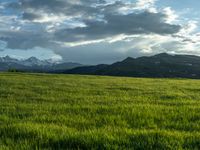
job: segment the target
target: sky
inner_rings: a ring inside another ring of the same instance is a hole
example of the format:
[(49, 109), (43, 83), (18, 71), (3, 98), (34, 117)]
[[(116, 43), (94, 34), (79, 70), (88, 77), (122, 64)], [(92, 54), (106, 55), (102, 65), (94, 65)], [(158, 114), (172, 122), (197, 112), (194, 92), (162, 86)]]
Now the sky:
[(127, 57), (132, 57), (147, 56), (165, 52), (172, 54), (185, 54), (200, 55), (200, 29), (199, 25), (200, 21), (200, 0), (121, 0), (0, 0), (0, 57), (8, 56), (20, 59), (25, 59), (33, 56), (42, 59), (51, 59), (55, 61), (77, 62), (84, 64), (100, 64), (104, 63), (108, 64), (125, 59)]

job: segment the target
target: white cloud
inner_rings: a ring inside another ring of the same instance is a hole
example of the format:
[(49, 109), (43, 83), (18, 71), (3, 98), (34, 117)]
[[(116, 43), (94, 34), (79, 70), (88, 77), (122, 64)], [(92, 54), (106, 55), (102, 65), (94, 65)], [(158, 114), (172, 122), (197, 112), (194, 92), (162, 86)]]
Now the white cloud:
[(172, 11), (171, 7), (167, 7), (163, 9), (163, 12), (166, 16), (167, 14), (166, 21), (168, 23), (173, 23), (175, 20), (176, 22), (176, 20), (178, 17), (177, 13), (173, 10)]
[(22, 28), (19, 26), (11, 26), (10, 29), (14, 31), (18, 31)]
[(190, 21), (185, 25), (183, 26), (180, 32), (182, 35), (186, 34), (186, 35), (190, 34), (196, 30), (198, 26), (197, 27), (198, 22), (196, 21)]
[(156, 1), (157, 0), (138, 0), (137, 3), (138, 6), (145, 6), (154, 5)]
[(140, 9), (146, 9), (152, 11), (156, 11), (155, 4), (155, 2), (158, 0), (138, 0), (136, 4), (136, 6)]
[(98, 40), (91, 40), (85, 41), (71, 42), (65, 42), (53, 41), (56, 43), (61, 45), (63, 47), (67, 47), (65, 48), (70, 47), (74, 47), (88, 45), (98, 43), (104, 42), (105, 40), (106, 39), (102, 39)]

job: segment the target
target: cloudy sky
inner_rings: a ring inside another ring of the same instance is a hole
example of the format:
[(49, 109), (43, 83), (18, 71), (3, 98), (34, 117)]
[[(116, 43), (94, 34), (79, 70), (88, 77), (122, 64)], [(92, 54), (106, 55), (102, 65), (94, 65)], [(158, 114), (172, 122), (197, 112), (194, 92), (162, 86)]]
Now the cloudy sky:
[(200, 0), (111, 0), (0, 0), (0, 56), (9, 56), (21, 59), (34, 56), (40, 59), (52, 59), (56, 61), (61, 61), (76, 62), (88, 64), (111, 63), (129, 57), (136, 57), (146, 55), (151, 55), (163, 52), (182, 54), (191, 54), (200, 55), (200, 30), (199, 26), (200, 16)]

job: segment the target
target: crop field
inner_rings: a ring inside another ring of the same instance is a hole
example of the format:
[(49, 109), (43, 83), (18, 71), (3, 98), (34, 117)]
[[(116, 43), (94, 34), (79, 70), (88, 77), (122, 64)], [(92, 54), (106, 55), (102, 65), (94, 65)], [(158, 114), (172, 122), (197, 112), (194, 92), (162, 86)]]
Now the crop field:
[(200, 149), (200, 80), (180, 79), (154, 79), (92, 76), (64, 75), (32, 74), (12, 73), (0, 73), (0, 149), (4, 150), (14, 149), (18, 150), (29, 149), (137, 149), (174, 149)]

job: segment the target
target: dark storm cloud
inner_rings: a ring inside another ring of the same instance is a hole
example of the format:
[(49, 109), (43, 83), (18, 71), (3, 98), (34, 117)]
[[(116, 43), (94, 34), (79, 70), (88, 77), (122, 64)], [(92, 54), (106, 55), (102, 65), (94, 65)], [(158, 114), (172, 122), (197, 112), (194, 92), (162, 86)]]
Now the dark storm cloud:
[(24, 20), (33, 20), (41, 18), (41, 17), (43, 17), (38, 14), (34, 13), (24, 12), (22, 16)]
[(36, 33), (24, 31), (14, 31), (8, 32), (10, 31), (4, 31), (6, 32), (2, 32), (1, 35), (0, 40), (2, 41), (6, 41), (7, 43), (7, 48), (16, 49), (30, 49), (36, 47), (36, 46), (45, 47), (50, 44), (50, 37), (51, 37), (48, 33), (44, 32), (40, 32)]
[[(120, 11), (122, 8), (126, 8), (130, 9), (135, 6), (131, 3), (125, 3), (125, 1), (117, 1), (112, 3), (108, 3), (103, 0), (18, 0), (10, 3), (6, 6), (9, 10), (12, 9), (20, 13), (18, 14), (12, 14), (12, 10), (8, 13), (18, 16), (14, 19), (20, 25), (20, 30), (16, 31), (10, 30), (10, 28), (4, 31), (0, 31), (0, 40), (7, 42), (8, 48), (15, 49), (30, 49), (36, 47), (42, 47), (46, 48), (52, 46), (54, 42), (56, 46), (59, 50), (59, 45), (55, 43), (70, 42), (75, 42), (93, 40), (103, 39), (117, 35), (122, 34), (128, 35), (141, 34), (149, 34), (172, 35), (176, 33), (181, 29), (181, 25), (166, 23), (165, 18), (166, 20), (167, 16), (161, 12), (154, 13), (147, 11), (132, 11), (124, 13)], [(82, 26), (71, 28), (67, 26), (68, 21), (68, 17), (70, 17), (77, 21), (77, 20), (86, 26)], [(55, 20), (47, 18), (47, 22), (38, 21), (43, 19), (45, 17), (50, 17), (47, 15), (58, 16)], [(59, 18), (61, 16), (67, 17), (66, 18), (67, 19), (61, 22)], [(53, 28), (52, 32), (47, 32), (48, 27)], [(54, 26), (59, 21), (60, 26)], [(40, 30), (38, 28), (40, 27), (44, 27)], [(37, 23), (33, 21), (38, 20)], [(11, 22), (14, 20), (8, 20)], [(15, 26), (14, 22), (12, 26)], [(25, 23), (22, 21), (26, 21)]]
[(82, 0), (78, 1), (62, 0), (20, 0), (17, 2), (11, 3), (8, 5), (12, 8), (20, 10), (24, 12), (25, 12), (22, 19), (29, 20), (31, 21), (32, 18), (32, 20), (43, 17), (43, 13), (63, 14), (69, 16), (76, 16), (78, 15), (86, 17), (92, 16), (99, 13), (100, 10), (98, 8), (94, 7), (93, 7), (90, 5), (97, 4), (102, 4), (106, 2), (103, 0)]
[(88, 40), (105, 38), (111, 36), (122, 34), (130, 35), (135, 34), (147, 34), (154, 33), (163, 35), (164, 34), (172, 34), (176, 33), (181, 29), (181, 25), (176, 25), (165, 23), (165, 14), (159, 13), (144, 12), (142, 13), (134, 13), (126, 15), (109, 15), (105, 16), (104, 21), (85, 21), (86, 27), (80, 27), (72, 29), (61, 30), (56, 33), (56, 38), (65, 41)]

